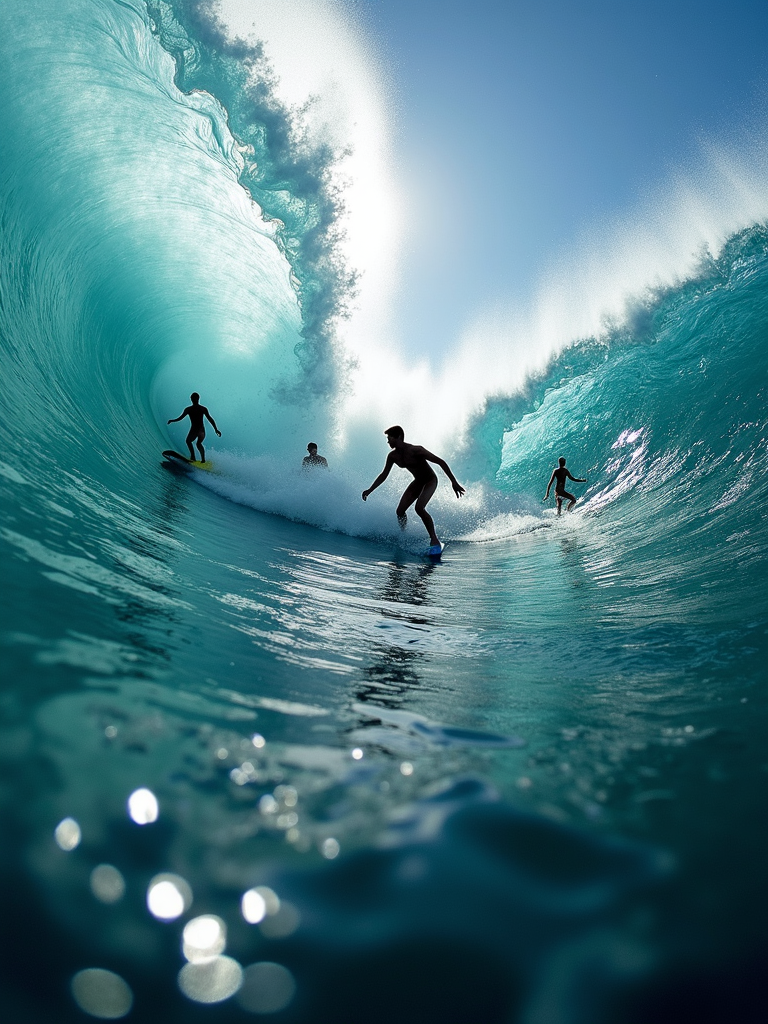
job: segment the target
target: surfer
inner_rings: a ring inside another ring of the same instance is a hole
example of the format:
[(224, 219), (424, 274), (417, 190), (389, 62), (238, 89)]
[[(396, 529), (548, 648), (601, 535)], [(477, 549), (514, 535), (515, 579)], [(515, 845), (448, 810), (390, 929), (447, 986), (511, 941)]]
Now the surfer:
[(559, 465), (553, 471), (548, 484), (545, 496), (544, 501), (548, 500), (550, 491), (553, 481), (555, 482), (555, 495), (557, 506), (557, 515), (561, 514), (563, 499), (568, 499), (569, 503), (566, 509), (567, 512), (575, 505), (577, 498), (573, 495), (565, 490), (565, 483), (567, 478), (575, 482), (586, 482), (586, 478), (575, 478), (566, 467), (566, 460), (563, 456), (558, 459)]
[(205, 434), (204, 419), (208, 419), (219, 438), (221, 434), (206, 407), (199, 404), (200, 396), (196, 391), (190, 395), (192, 405), (186, 408), (180, 416), (167, 421), (168, 425), (181, 420), (188, 415), (192, 424), (186, 439), (186, 443), (190, 453), (190, 461), (195, 462), (195, 455), (192, 442), (196, 442), (200, 455), (200, 462), (205, 462), (205, 453), (203, 445)]
[(457, 499), (466, 491), (457, 481), (447, 463), (421, 446), (405, 442), (403, 427), (396, 425), (385, 430), (387, 442), (392, 450), (387, 457), (383, 470), (368, 489), (361, 492), (364, 502), (369, 495), (387, 479), (393, 465), (406, 469), (413, 475), (414, 479), (405, 490), (397, 507), (396, 513), (401, 529), (405, 529), (407, 524), (407, 509), (415, 503), (415, 511), (422, 520), (429, 534), (432, 547), (440, 551), (441, 545), (435, 531), (434, 522), (425, 508), (438, 486), (438, 479), (428, 462), (436, 463), (449, 478)]
[(307, 469), (315, 467), (321, 467), (328, 468), (328, 463), (326, 459), (318, 454), (318, 445), (310, 441), (307, 446), (308, 455), (303, 458), (302, 468)]

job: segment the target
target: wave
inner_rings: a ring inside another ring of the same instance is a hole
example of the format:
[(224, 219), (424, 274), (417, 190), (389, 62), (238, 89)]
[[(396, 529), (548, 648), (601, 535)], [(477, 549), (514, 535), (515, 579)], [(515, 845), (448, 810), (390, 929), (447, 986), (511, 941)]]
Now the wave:
[[(541, 497), (557, 457), (565, 455), (575, 475), (588, 477), (588, 484), (576, 489), (580, 497), (578, 519), (620, 518), (636, 549), (646, 548), (646, 558), (659, 560), (673, 541), (695, 586), (713, 570), (712, 557), (744, 565), (744, 547), (765, 544), (765, 523), (755, 504), (754, 489), (768, 472), (765, 386), (768, 361), (762, 332), (768, 313), (768, 229), (758, 225), (731, 238), (717, 259), (707, 258), (688, 282), (656, 292), (634, 308), (630, 317), (601, 336), (572, 344), (516, 395), (489, 401), (483, 415), (475, 418), (454, 468), (470, 484), (466, 498), (457, 503), (447, 486), (441, 487), (431, 506), (442, 538), (475, 542), (503, 540), (553, 525), (552, 510), (542, 510)], [(218, 459), (222, 476), (200, 475), (204, 484), (237, 502), (330, 530), (419, 548), (420, 523), (399, 539), (393, 512), (403, 481), (392, 479), (363, 506), (359, 493), (379, 469), (375, 461), (365, 469), (359, 458), (338, 460), (330, 472), (306, 473), (273, 457), (239, 458), (223, 453)]]
[[(231, 39), (207, 2), (43, 3), (34, 12), (13, 8), (15, 51), (6, 63), (9, 103), (3, 112), (2, 165), (4, 203), (2, 335), (9, 359), (4, 394), (17, 450), (58, 451), (63, 436), (97, 477), (108, 462), (137, 479), (146, 452), (182, 443), (163, 426), (197, 388), (225, 431), (221, 444), (210, 448), (221, 472), (204, 483), (232, 500), (330, 530), (399, 542), (392, 512), (398, 482), (363, 505), (358, 494), (378, 470), (386, 453), (376, 405), (355, 413), (343, 405), (350, 367), (335, 334), (355, 284), (339, 253), (344, 209), (333, 170), (340, 153), (302, 133), (301, 116), (276, 98), (274, 76), (260, 44)], [(751, 489), (765, 472), (762, 326), (765, 321), (766, 230), (760, 224), (734, 235), (681, 281), (647, 292), (601, 332), (550, 348), (531, 343), (526, 375), (498, 392), (506, 374), (476, 354), (463, 397), (458, 392), (465, 356), (432, 386), (428, 412), (461, 420), (483, 394), (482, 411), (468, 421), (461, 438), (435, 431), (454, 469), (472, 487), (460, 503), (443, 486), (432, 504), (446, 538), (480, 540), (508, 538), (551, 522), (540, 501), (551, 467), (560, 454), (589, 482), (580, 505), (586, 517), (625, 507), (630, 494), (650, 536), (661, 513), (681, 529), (707, 515), (729, 534), (753, 530)], [(327, 440), (332, 473), (311, 480), (297, 471), (308, 438)], [(414, 383), (394, 369), (371, 375), (382, 395)], [(55, 70), (35, 63), (41, 41), (58, 55)], [(40, 190), (55, 151), (57, 176), (47, 189)], [(408, 435), (432, 447), (432, 436)]]

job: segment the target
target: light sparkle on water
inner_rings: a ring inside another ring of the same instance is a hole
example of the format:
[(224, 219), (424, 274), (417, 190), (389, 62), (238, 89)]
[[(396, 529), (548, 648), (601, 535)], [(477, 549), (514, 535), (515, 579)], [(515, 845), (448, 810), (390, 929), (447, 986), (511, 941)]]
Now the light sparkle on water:
[(191, 906), (193, 899), (192, 890), (188, 883), (180, 876), (168, 873), (156, 875), (150, 882), (147, 891), (147, 906), (153, 916), (160, 920), (167, 921), (175, 920)]
[(72, 818), (64, 818), (57, 826), (54, 832), (55, 841), (62, 850), (69, 852), (77, 848), (81, 842), (82, 834), (79, 824)]
[(184, 928), (182, 938), (182, 946), (183, 954), (190, 963), (201, 963), (216, 957), (223, 952), (226, 946), (226, 924), (221, 918), (215, 915), (202, 915), (189, 921)]
[(136, 824), (143, 825), (154, 823), (159, 817), (159, 805), (155, 796), (148, 788), (140, 788), (131, 793), (127, 803), (129, 816)]

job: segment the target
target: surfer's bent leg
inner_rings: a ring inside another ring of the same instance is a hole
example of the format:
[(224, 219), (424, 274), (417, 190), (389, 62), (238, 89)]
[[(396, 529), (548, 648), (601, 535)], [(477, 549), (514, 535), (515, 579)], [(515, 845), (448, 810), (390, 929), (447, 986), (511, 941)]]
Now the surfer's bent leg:
[(194, 449), (192, 443), (197, 437), (197, 432), (193, 429), (191, 429), (188, 434), (186, 438), (186, 442), (188, 449), (190, 453), (190, 457), (191, 461), (195, 461), (195, 454)]
[(406, 513), (408, 509), (418, 498), (422, 490), (422, 483), (414, 479), (404, 492), (396, 509), (396, 513), (401, 529), (405, 530), (407, 523), (407, 517)]
[(205, 430), (201, 429), (197, 435), (197, 439), (196, 443), (200, 454), (200, 461), (205, 463), (205, 451), (202, 443), (205, 437)]
[(422, 520), (429, 534), (432, 545), (439, 545), (439, 540), (436, 534), (433, 519), (426, 509), (426, 505), (433, 495), (437, 487), (437, 479), (435, 477), (426, 482), (421, 489), (420, 493), (415, 505), (415, 510)]

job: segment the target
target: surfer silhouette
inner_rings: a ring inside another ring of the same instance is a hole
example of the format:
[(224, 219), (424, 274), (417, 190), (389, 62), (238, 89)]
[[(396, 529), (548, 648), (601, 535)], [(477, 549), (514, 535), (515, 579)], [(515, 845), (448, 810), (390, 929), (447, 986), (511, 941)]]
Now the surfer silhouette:
[(553, 471), (548, 484), (545, 496), (544, 501), (548, 500), (550, 491), (553, 481), (555, 482), (555, 495), (557, 506), (557, 515), (561, 514), (563, 499), (568, 499), (569, 503), (566, 509), (567, 512), (575, 505), (577, 498), (572, 494), (565, 490), (565, 483), (567, 478), (575, 482), (586, 482), (586, 478), (575, 478), (566, 467), (566, 459), (562, 457), (558, 461), (559, 465)]
[(392, 450), (387, 457), (383, 470), (368, 489), (362, 491), (362, 498), (365, 502), (368, 496), (385, 481), (394, 465), (404, 468), (413, 475), (414, 479), (405, 490), (396, 509), (397, 518), (402, 530), (407, 526), (407, 509), (415, 503), (415, 510), (427, 529), (434, 552), (430, 548), (430, 554), (439, 553), (441, 545), (436, 534), (433, 519), (425, 508), (438, 486), (438, 479), (428, 462), (436, 463), (449, 478), (457, 499), (466, 491), (457, 481), (447, 463), (442, 459), (421, 446), (405, 442), (403, 427), (396, 425), (385, 430), (387, 442)]
[(327, 460), (323, 457), (317, 454), (318, 447), (316, 443), (310, 442), (307, 446), (308, 455), (303, 458), (302, 468), (307, 469), (315, 467), (321, 467), (328, 468)]
[(199, 404), (200, 395), (195, 391), (190, 397), (192, 405), (187, 407), (180, 416), (167, 421), (168, 424), (182, 420), (185, 416), (189, 416), (191, 424), (189, 432), (186, 438), (186, 443), (190, 453), (190, 461), (196, 461), (192, 442), (195, 441), (200, 454), (200, 461), (205, 462), (205, 451), (203, 445), (205, 434), (204, 421), (206, 417), (213, 427), (218, 437), (222, 436), (206, 407)]

